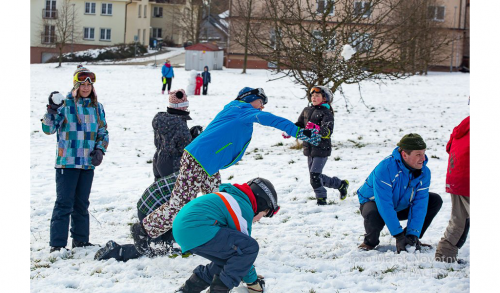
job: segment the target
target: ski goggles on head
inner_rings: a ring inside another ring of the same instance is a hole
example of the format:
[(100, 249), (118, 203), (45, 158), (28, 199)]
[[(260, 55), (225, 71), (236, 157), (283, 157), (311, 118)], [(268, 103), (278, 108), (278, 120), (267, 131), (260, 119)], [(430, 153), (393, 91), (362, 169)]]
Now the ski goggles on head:
[(264, 105), (267, 104), (268, 100), (268, 98), (265, 94), (263, 89), (261, 88), (257, 88), (250, 91), (244, 93), (240, 95), (235, 99), (238, 100), (244, 100), (245, 97), (252, 95), (254, 95), (262, 99)]
[(324, 92), (321, 88), (317, 87), (313, 87), (310, 91), (311, 96), (313, 93), (319, 93), (324, 94)]
[(87, 81), (92, 84), (96, 82), (96, 76), (93, 72), (83, 71), (84, 72), (79, 72), (74, 75), (74, 82), (82, 83), (86, 81)]

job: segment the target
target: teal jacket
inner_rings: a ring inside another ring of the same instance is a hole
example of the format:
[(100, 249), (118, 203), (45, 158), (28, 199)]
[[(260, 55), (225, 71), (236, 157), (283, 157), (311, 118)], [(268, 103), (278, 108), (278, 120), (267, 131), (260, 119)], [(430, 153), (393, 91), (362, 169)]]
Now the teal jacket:
[[(254, 213), (250, 200), (246, 194), (235, 186), (226, 183), (219, 186), (220, 194), (228, 196), (225, 201), (216, 193), (207, 194), (194, 199), (185, 205), (178, 213), (173, 222), (173, 235), (175, 240), (180, 246), (183, 252), (185, 252), (204, 244), (213, 239), (222, 226), (223, 227), (238, 230), (251, 237), (252, 224)], [(257, 278), (255, 269), (253, 266), (243, 280), (251, 283)], [(235, 215), (231, 215), (229, 209), (231, 209)]]
[(253, 124), (258, 123), (265, 126), (270, 126), (281, 130), (295, 137), (300, 129), (294, 123), (284, 118), (254, 108), (251, 104), (241, 101), (235, 100), (226, 105), (224, 108), (198, 137), (189, 144), (185, 149), (196, 160), (209, 176), (211, 176), (220, 170), (230, 167), (239, 161), (242, 157), (251, 140), (253, 131)]
[(49, 135), (57, 132), (57, 143), (55, 168), (95, 169), (91, 162), (91, 158), (90, 153), (96, 149), (100, 149), (105, 153), (109, 142), (109, 138), (103, 104), (93, 105), (90, 98), (80, 98), (76, 104), (70, 92), (62, 105), (57, 111), (57, 114), (52, 114), (46, 113), (42, 120), (42, 129), (44, 133)]

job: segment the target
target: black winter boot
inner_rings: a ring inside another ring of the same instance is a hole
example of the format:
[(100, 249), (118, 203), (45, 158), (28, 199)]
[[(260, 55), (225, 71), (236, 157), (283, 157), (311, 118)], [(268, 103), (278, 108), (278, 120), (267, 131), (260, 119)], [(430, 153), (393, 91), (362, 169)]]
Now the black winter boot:
[(112, 258), (119, 260), (123, 259), (122, 258), (120, 254), (121, 248), (121, 246), (112, 240), (111, 240), (106, 243), (105, 247), (102, 248), (97, 251), (95, 255), (94, 259), (98, 261), (102, 260), (106, 260)]
[(183, 286), (176, 290), (175, 292), (180, 293), (199, 293), (209, 287), (210, 285), (193, 273), (190, 277), (183, 285)]
[(89, 242), (83, 242), (73, 239), (72, 242), (72, 248), (81, 247), (96, 246), (98, 246)]
[(347, 180), (342, 180), (339, 189), (338, 189), (340, 193), (340, 199), (343, 200), (347, 197), (348, 189), (349, 185), (349, 181)]
[(50, 252), (51, 253), (57, 251), (59, 251), (64, 248), (65, 250), (65, 247), (51, 247)]
[(132, 236), (134, 240), (134, 245), (136, 249), (141, 255), (152, 256), (152, 252), (150, 246), (151, 239), (143, 227), (141, 222), (133, 224), (130, 229), (131, 231)]
[(210, 289), (206, 292), (209, 293), (229, 293), (230, 291), (230, 289), (220, 280), (219, 275), (214, 275), (214, 277), (210, 286)]
[(317, 205), (327, 205), (327, 203), (326, 198), (317, 198)]

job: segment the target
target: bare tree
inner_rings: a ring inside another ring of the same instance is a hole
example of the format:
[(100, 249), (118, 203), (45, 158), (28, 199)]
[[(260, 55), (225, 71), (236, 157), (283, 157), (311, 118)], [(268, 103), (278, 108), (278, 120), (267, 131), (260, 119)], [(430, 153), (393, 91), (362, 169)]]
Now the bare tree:
[[(261, 13), (256, 7), (255, 0), (247, 0), (245, 1), (232, 1), (231, 14), (230, 12), (231, 17), (230, 17), (232, 24), (232, 29), (231, 34), (233, 34), (233, 41), (238, 45), (242, 47), (244, 51), (243, 56), (243, 67), (242, 74), (246, 74), (250, 42), (251, 42), (251, 30), (258, 30), (258, 24), (254, 20), (256, 15), (260, 15)], [(252, 28), (251, 27), (257, 25), (257, 26)]]
[(43, 18), (41, 31), (42, 33), (42, 44), (48, 46), (54, 47), (58, 49), (59, 63), (57, 67), (61, 67), (63, 53), (67, 45), (72, 43), (76, 39), (81, 38), (81, 31), (75, 31), (74, 28), (77, 27), (80, 21), (76, 14), (77, 10), (70, 2), (70, 0), (63, 0), (61, 7), (57, 10), (50, 10), (45, 13), (51, 17)]
[[(262, 9), (253, 10), (249, 21), (250, 25), (249, 36), (251, 42), (236, 41), (242, 46), (246, 44), (250, 53), (270, 62), (307, 91), (317, 84), (328, 85), (332, 92), (338, 91), (343, 95), (342, 84), (357, 84), (364, 80), (379, 82), (407, 77), (407, 60), (401, 52), (402, 45), (411, 41), (415, 35), (409, 26), (405, 31), (401, 26), (402, 19), (396, 20), (395, 16), (404, 0), (376, 0), (368, 1), (346, 0), (329, 0), (325, 1), (307, 0), (262, 0)], [(350, 45), (355, 51), (351, 58), (343, 58), (344, 45)], [(241, 1), (250, 3), (252, 0)]]
[(177, 29), (181, 31), (188, 41), (191, 41), (198, 44), (201, 30), (201, 24), (203, 16), (203, 0), (186, 0), (187, 4), (183, 12), (179, 18), (177, 24), (175, 25)]

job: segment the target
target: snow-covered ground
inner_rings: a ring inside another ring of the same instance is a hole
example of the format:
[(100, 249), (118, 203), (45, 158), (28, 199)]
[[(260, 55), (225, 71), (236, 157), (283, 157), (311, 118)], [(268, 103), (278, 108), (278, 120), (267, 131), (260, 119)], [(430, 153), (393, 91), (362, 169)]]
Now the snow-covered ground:
[[(334, 150), (323, 172), (350, 180), (349, 198), (339, 202), (337, 190), (328, 190), (330, 205), (317, 207), (309, 180), (306, 157), (298, 150), (291, 149), (294, 139), (284, 140), (278, 130), (257, 125), (247, 153), (239, 164), (221, 171), (223, 182), (241, 183), (258, 176), (271, 180), (278, 191), (281, 210), (275, 217), (263, 220), (254, 226), (253, 235), (261, 245), (256, 264), (257, 272), (265, 276), (268, 292), (390, 292), (398, 290), (406, 292), (468, 292), (470, 285), (470, 235), (458, 256), (469, 261), (466, 265), (438, 263), (433, 260), (435, 248), (448, 223), (451, 206), (448, 194), (444, 192), (447, 161), (445, 147), (453, 128), (469, 115), (469, 74), (431, 73), (427, 76), (417, 76), (380, 86), (367, 82), (362, 83), (362, 94), (368, 107), (360, 103), (357, 85), (345, 86), (344, 90), (349, 98), (348, 114), (343, 98), (338, 96), (334, 99), (335, 127), (333, 138)], [(188, 278), (195, 266), (209, 262), (197, 255), (186, 258), (142, 258), (124, 263), (113, 260), (97, 262), (93, 258), (98, 248), (78, 248), (65, 253), (49, 254), (49, 224), (55, 197), (55, 136), (47, 136), (41, 130), (40, 120), (44, 113), (48, 95), (55, 90), (65, 92), (71, 89), (71, 76), (77, 66), (65, 64), (57, 70), (53, 64), (31, 65), (30, 106), (30, 202), (30, 273), (31, 292), (172, 292)], [(90, 200), (91, 226), (90, 242), (102, 245), (112, 239), (121, 244), (132, 243), (128, 227), (137, 220), (136, 202), (144, 190), (153, 180), (151, 161), (154, 153), (152, 119), (156, 112), (167, 109), (167, 95), (161, 95), (160, 69), (142, 66), (87, 65), (99, 78), (95, 86), (99, 101), (104, 105), (110, 138), (110, 144), (102, 165), (96, 169)], [(431, 191), (441, 195), (445, 203), (421, 241), (434, 245), (434, 249), (415, 254), (394, 254), (395, 242), (386, 228), (382, 231), (381, 244), (377, 251), (361, 252), (356, 248), (363, 240), (364, 229), (358, 201), (353, 194), (377, 164), (390, 153), (402, 136), (411, 132), (420, 133), (427, 143), (428, 165), (432, 172)], [(192, 121), (187, 124), (206, 126), (225, 105), (236, 97), (242, 87), (263, 87), (270, 99), (264, 110), (295, 121), (306, 104), (303, 90), (288, 79), (267, 82), (271, 75), (265, 70), (249, 70), (247, 75), (240, 74), (241, 70), (227, 69), (213, 72), (208, 96), (189, 96)], [(189, 72), (177, 70), (172, 89), (186, 88)], [(234, 292), (246, 292), (243, 284)]]

